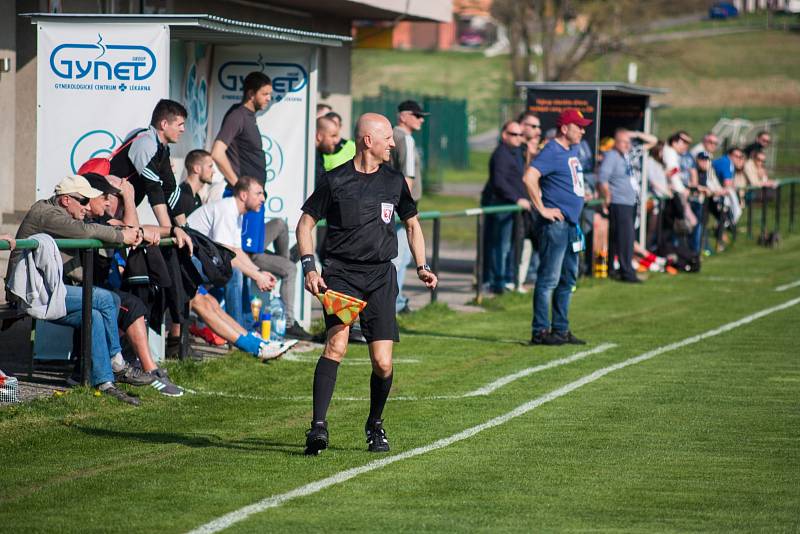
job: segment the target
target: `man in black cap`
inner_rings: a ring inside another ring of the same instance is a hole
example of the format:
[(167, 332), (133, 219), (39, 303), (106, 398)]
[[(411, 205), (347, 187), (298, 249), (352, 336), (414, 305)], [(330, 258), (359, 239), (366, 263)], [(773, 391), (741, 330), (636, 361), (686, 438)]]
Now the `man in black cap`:
[[(390, 164), (394, 169), (402, 173), (405, 178), (414, 201), (418, 202), (422, 195), (421, 156), (412, 133), (420, 130), (429, 113), (424, 111), (416, 101), (408, 100), (401, 103), (398, 107), (397, 124), (393, 130), (394, 146), (392, 150)], [(396, 229), (398, 241), (398, 255), (392, 262), (397, 270), (398, 295), (396, 305), (396, 312), (409, 311), (408, 304), (408, 299), (402, 292), (406, 268), (411, 260), (410, 251), (406, 238), (406, 233), (403, 225), (398, 225)]]

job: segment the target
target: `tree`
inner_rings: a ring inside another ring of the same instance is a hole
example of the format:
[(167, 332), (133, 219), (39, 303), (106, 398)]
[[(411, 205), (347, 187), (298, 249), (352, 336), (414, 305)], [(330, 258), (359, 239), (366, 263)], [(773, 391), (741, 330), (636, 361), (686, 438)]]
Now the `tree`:
[(648, 22), (674, 13), (691, 12), (692, 6), (696, 9), (696, 3), (689, 0), (614, 0), (494, 0), (490, 13), (501, 24), (506, 27), (509, 43), (512, 72), (515, 80), (557, 81), (572, 78), (580, 65), (586, 61), (614, 52), (629, 50), (630, 36), (647, 29)]

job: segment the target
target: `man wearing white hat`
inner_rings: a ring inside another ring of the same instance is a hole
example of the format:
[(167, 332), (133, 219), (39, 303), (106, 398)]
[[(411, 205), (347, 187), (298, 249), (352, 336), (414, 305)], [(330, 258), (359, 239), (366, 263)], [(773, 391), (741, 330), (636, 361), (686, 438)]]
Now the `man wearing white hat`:
[[(102, 192), (92, 187), (83, 176), (69, 175), (56, 185), (54, 197), (37, 201), (22, 220), (15, 239), (26, 239), (38, 232), (66, 238), (96, 239), (109, 243), (136, 245), (141, 241), (138, 228), (120, 228), (83, 222), (89, 210), (89, 200), (102, 196)], [(118, 298), (106, 289), (94, 288), (92, 302), (92, 363), (91, 384), (103, 393), (129, 404), (139, 405), (139, 399), (130, 395), (115, 386), (111, 358), (121, 358), (117, 320)], [(52, 322), (75, 328), (80, 327), (82, 319), (82, 290), (80, 286), (67, 283), (66, 288), (66, 316)], [(81, 270), (79, 263), (71, 254), (61, 251), (64, 266), (65, 278)], [(10, 257), (6, 281), (9, 279), (21, 257), (22, 251), (13, 251)]]

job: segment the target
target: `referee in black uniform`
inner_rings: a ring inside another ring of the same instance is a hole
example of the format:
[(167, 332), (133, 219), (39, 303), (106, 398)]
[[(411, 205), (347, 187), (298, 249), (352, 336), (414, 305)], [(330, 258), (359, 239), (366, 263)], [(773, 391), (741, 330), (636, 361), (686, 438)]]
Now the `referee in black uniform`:
[[(398, 289), (395, 269), (391, 261), (397, 254), (397, 240), (394, 228), (395, 212), (404, 223), (419, 278), (430, 288), (435, 288), (438, 279), (425, 262), (425, 245), (416, 207), (403, 175), (387, 166), (394, 143), (391, 125), (387, 117), (369, 112), (360, 117), (357, 124), (356, 155), (352, 160), (322, 175), (315, 190), (302, 207), (303, 212), (296, 231), (306, 289), (315, 295), (327, 288), (368, 301), (360, 316), (362, 331), (367, 341), (372, 365), (370, 385), (370, 411), (365, 427), (369, 452), (387, 452), (389, 447), (382, 420), (382, 412), (390, 391), (393, 377), (392, 356), (393, 343), (400, 340), (395, 315), (395, 305)], [(316, 366), (313, 385), (313, 417), (306, 441), (306, 454), (317, 454), (328, 446), (326, 414), (334, 390), (338, 367), (347, 352), (349, 329), (336, 316), (325, 314), (327, 337), (325, 349)], [(326, 260), (322, 276), (317, 273), (313, 253), (312, 231), (317, 221), (327, 219)]]

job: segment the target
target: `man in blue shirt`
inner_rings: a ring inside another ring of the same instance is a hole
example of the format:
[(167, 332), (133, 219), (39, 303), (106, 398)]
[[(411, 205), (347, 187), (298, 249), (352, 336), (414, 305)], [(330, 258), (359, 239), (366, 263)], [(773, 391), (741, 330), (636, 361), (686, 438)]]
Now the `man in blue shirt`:
[[(578, 226), (584, 199), (583, 171), (579, 159), (578, 146), (585, 132), (584, 128), (592, 123), (576, 109), (571, 108), (562, 112), (557, 121), (557, 136), (548, 143), (526, 171), (523, 180), (534, 206), (541, 216), (539, 220), (539, 250), (540, 260), (533, 300), (532, 345), (586, 344), (569, 331), (568, 312), (572, 292), (575, 286), (578, 268), (578, 254), (584, 247), (583, 237)], [(552, 302), (552, 325), (549, 319)]]
[[(516, 204), (528, 211), (532, 208), (522, 179), (524, 172), (524, 163), (520, 149), (523, 137), (522, 128), (517, 121), (508, 121), (502, 128), (501, 141), (492, 154), (489, 163), (489, 179), (483, 191), (481, 205), (486, 206)], [(506, 288), (506, 284), (513, 286), (516, 273), (515, 265), (511, 265), (510, 271), (507, 260), (512, 244), (512, 234), (514, 218), (513, 212), (487, 215), (487, 242), (488, 268), (487, 277), (492, 293), (501, 294)]]

